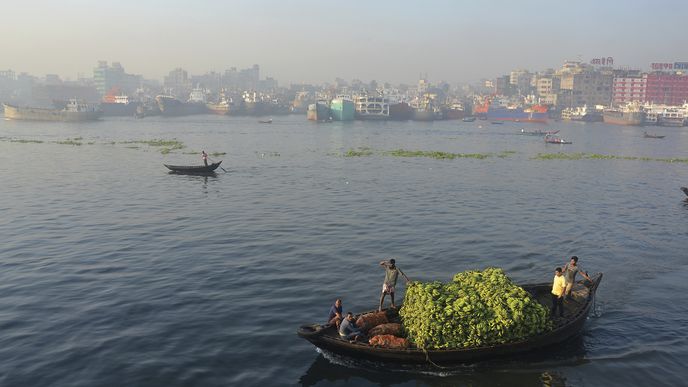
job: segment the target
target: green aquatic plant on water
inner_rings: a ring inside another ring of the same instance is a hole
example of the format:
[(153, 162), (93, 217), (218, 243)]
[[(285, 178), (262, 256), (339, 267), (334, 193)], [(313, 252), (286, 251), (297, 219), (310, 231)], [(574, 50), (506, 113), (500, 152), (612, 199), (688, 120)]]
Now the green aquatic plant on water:
[(18, 143), (42, 143), (44, 142), (40, 140), (36, 140), (18, 139), (10, 139), (9, 142)]
[(345, 153), (342, 155), (345, 157), (358, 157), (369, 156), (373, 155), (373, 151), (369, 148), (360, 148), (356, 149), (350, 149)]
[(208, 155), (215, 157), (223, 156), (227, 154), (226, 152), (213, 152)]
[(65, 139), (67, 140), (58, 141), (54, 142), (57, 144), (64, 145), (81, 146), (82, 144), (82, 142), (78, 141), (75, 139)]
[(385, 152), (383, 153), (390, 156), (399, 157), (421, 157), (439, 159), (473, 158), (476, 159), (484, 159), (488, 158), (493, 155), (489, 153), (453, 153), (437, 151), (416, 151), (401, 149), (394, 150)]
[(152, 147), (160, 147), (160, 153), (164, 154), (168, 154), (173, 151), (178, 150), (185, 148), (185, 146), (182, 142), (175, 139), (170, 140), (158, 139), (154, 139), (150, 140), (132, 140), (128, 141), (120, 142), (120, 144), (139, 144), (146, 145)]
[(577, 153), (540, 153), (531, 159), (538, 160), (625, 160), (648, 161), (652, 161), (670, 163), (688, 163), (688, 158), (660, 158), (642, 157), (626, 156), (610, 155), (587, 153), (579, 152)]

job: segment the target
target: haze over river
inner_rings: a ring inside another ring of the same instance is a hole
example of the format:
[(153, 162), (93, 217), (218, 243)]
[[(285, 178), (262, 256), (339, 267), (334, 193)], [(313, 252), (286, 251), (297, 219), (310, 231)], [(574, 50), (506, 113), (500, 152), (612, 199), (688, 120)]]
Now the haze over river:
[[(316, 124), (302, 116), (274, 117), (274, 124), (259, 124), (255, 118), (194, 116), (177, 118), (108, 119), (87, 123), (0, 122), (0, 386), (223, 386), (278, 385), (335, 386), (354, 385), (417, 386), (611, 386), (634, 385), (673, 386), (686, 385), (688, 350), (688, 203), (679, 186), (688, 186), (688, 163), (645, 160), (603, 159), (559, 160), (534, 158), (540, 153), (575, 152), (657, 159), (688, 158), (688, 128), (641, 128), (557, 122), (543, 125), (442, 122), (360, 122)], [(604, 272), (594, 311), (580, 338), (545, 353), (439, 371), (433, 368), (395, 369), (324, 355), (294, 333), (301, 323), (324, 322), (333, 299), (343, 297), (345, 312), (375, 309), (384, 274), (377, 262), (391, 256), (411, 279), (448, 281), (456, 271), (501, 266), (516, 282), (550, 282), (555, 267), (563, 265), (571, 255), (579, 255), (581, 267), (591, 273)], [(224, 170), (211, 177), (170, 175), (162, 164), (199, 164), (199, 151), (222, 152)], [(396, 149), (491, 154), (486, 158), (397, 157), (384, 152)], [(557, 129), (572, 145), (546, 145), (541, 137), (516, 135), (520, 129)], [(159, 147), (129, 141), (176, 139), (186, 147), (163, 155)], [(644, 139), (642, 130), (666, 135), (666, 139)], [(350, 149), (365, 149), (362, 156), (344, 157)]]

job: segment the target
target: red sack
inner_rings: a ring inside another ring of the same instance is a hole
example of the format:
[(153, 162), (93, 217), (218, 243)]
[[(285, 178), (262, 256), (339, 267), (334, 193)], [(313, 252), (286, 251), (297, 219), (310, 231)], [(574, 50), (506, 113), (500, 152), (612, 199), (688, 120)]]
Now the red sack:
[(369, 341), (370, 346), (378, 346), (387, 348), (398, 349), (405, 349), (409, 347), (409, 343), (406, 338), (402, 338), (396, 337), (392, 335), (379, 335), (372, 337)]
[(397, 323), (388, 323), (384, 324), (381, 324), (371, 329), (367, 334), (371, 337), (379, 335), (392, 335), (397, 337), (401, 336), (401, 325)]
[(356, 324), (357, 327), (365, 332), (379, 325), (389, 323), (385, 312), (377, 312), (365, 314), (362, 315), (357, 319)]

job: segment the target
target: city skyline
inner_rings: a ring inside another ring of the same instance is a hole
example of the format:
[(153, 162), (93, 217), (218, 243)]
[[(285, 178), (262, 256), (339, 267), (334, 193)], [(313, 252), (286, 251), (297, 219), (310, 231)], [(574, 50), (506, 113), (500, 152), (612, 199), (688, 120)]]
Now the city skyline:
[[(0, 32), (15, 39), (5, 42), (0, 68), (39, 75), (57, 74), (66, 79), (75, 79), (79, 73), (90, 78), (98, 60), (119, 61), (129, 73), (160, 80), (172, 69), (180, 67), (195, 75), (211, 71), (222, 72), (230, 67), (245, 68), (260, 63), (262, 73), (277, 79), (281, 84), (330, 82), (337, 78), (397, 83), (414, 83), (420, 74), (427, 74), (430, 80), (469, 83), (484, 78), (493, 78), (517, 68), (536, 70), (559, 67), (566, 60), (588, 61), (598, 57), (614, 57), (615, 65), (648, 70), (651, 62), (670, 62), (684, 60), (676, 48), (681, 46), (682, 37), (671, 30), (688, 10), (688, 4), (676, 1), (623, 3), (616, 1), (600, 4), (584, 1), (561, 10), (544, 1), (527, 1), (517, 5), (501, 1), (478, 5), (436, 1), (426, 5), (408, 4), (401, 6), (385, 1), (372, 4), (354, 2), (347, 8), (335, 9), (318, 2), (302, 1), (285, 3), (271, 1), (222, 3), (208, 0), (192, 8), (182, 1), (136, 3), (126, 0), (113, 4), (92, 5), (83, 0), (71, 0), (56, 4), (41, 2), (12, 2), (4, 6), (5, 14), (14, 16), (0, 25)], [(660, 19), (647, 17), (647, 9), (672, 9)]]

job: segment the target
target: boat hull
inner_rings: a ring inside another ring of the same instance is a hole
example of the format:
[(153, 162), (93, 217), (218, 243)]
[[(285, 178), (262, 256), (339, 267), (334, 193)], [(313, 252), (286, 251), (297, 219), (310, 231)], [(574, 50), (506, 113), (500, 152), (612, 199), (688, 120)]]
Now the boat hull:
[(644, 116), (642, 112), (627, 112), (609, 111), (603, 113), (603, 119), (604, 123), (618, 125), (635, 126), (639, 126), (643, 125), (644, 121)]
[(330, 104), (330, 113), (333, 120), (338, 121), (350, 121), (354, 120), (355, 116), (355, 106), (353, 102), (349, 100), (343, 99), (333, 99)]
[(513, 109), (502, 107), (496, 107), (490, 106), (486, 115), (486, 119), (490, 121), (508, 121), (521, 122), (542, 123), (546, 123), (549, 117), (547, 110), (540, 111), (528, 110), (521, 108), (513, 108)]
[(17, 120), (44, 121), (55, 121), (72, 122), (93, 121), (98, 120), (102, 115), (102, 111), (91, 111), (77, 112), (43, 108), (21, 107), (5, 104), (4, 105), (4, 116), (6, 119)]
[(167, 168), (173, 173), (186, 174), (201, 174), (214, 173), (215, 169), (219, 167), (222, 162), (223, 161), (219, 161), (219, 162), (207, 165), (207, 166), (203, 165), (199, 166), (182, 166), (162, 164)]
[[(484, 347), (449, 350), (424, 350), (416, 348), (402, 349), (396, 349), (373, 347), (367, 344), (358, 342), (351, 342), (339, 338), (337, 334), (330, 334), (336, 329), (332, 326), (328, 326), (318, 329), (314, 326), (301, 326), (297, 332), (299, 336), (307, 340), (317, 347), (337, 354), (376, 361), (409, 364), (431, 363), (443, 365), (469, 363), (496, 358), (513, 356), (544, 348), (561, 343), (579, 334), (592, 308), (595, 294), (602, 278), (601, 273), (594, 277), (585, 300), (576, 309), (572, 311), (566, 322), (556, 326), (552, 331), (521, 342)], [(536, 293), (547, 298), (551, 289), (551, 284), (541, 284), (522, 287), (528, 291)]]

